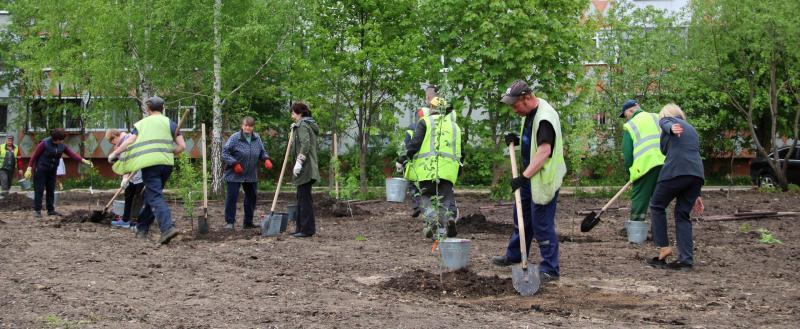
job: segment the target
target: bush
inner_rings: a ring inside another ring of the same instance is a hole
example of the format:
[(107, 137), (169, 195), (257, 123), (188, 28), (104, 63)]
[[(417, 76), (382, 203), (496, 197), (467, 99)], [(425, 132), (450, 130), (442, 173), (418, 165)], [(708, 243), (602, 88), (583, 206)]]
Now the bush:
[(800, 193), (800, 186), (799, 186), (796, 184), (789, 184), (788, 187), (788, 192), (793, 193)]
[(173, 178), (169, 182), (177, 191), (183, 202), (184, 212), (184, 217), (193, 217), (196, 201), (201, 199), (203, 195), (202, 186), (202, 173), (192, 164), (190, 159), (186, 153), (181, 153), (181, 155), (176, 159)]

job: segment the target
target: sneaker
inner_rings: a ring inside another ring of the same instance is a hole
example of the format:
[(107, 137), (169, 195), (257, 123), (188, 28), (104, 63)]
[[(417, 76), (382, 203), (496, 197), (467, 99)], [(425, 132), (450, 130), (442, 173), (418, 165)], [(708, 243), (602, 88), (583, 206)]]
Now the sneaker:
[(424, 238), (432, 239), (433, 237), (433, 229), (427, 226), (423, 228), (423, 235), (426, 237)]
[(138, 230), (137, 228), (135, 235), (135, 236), (137, 239), (148, 240), (148, 232), (144, 230)]
[(419, 209), (414, 209), (411, 215), (412, 218), (416, 218), (421, 214), (421, 210)]
[(497, 266), (504, 267), (510, 266), (514, 264), (520, 263), (520, 261), (513, 261), (509, 260), (506, 256), (496, 256), (492, 258), (492, 262)]
[(167, 230), (166, 231), (161, 233), (161, 236), (159, 240), (159, 244), (167, 244), (175, 237), (179, 234), (178, 230), (174, 227), (172, 227)]
[(234, 224), (230, 223), (228, 223), (224, 225), (224, 229), (229, 230), (233, 230), (234, 228)]
[(245, 224), (243, 225), (243, 229), (253, 229), (258, 228), (260, 227), (255, 225), (251, 223), (249, 224)]
[(59, 216), (59, 217), (63, 216), (62, 214), (56, 211), (48, 211), (48, 216)]
[(312, 235), (309, 235), (302, 232), (298, 232), (291, 235), (293, 237), (299, 238), (303, 238), (312, 237)]
[(654, 257), (651, 259), (647, 260), (647, 264), (652, 267), (662, 269), (666, 267), (667, 265), (665, 259), (661, 259), (658, 257)]
[(454, 220), (448, 220), (446, 228), (446, 236), (449, 238), (453, 238), (457, 236), (456, 224)]
[(669, 269), (673, 270), (686, 271), (693, 269), (693, 265), (676, 260), (676, 261), (666, 264), (666, 268)]
[(115, 220), (111, 222), (111, 226), (123, 228), (129, 228), (130, 226), (130, 224), (120, 219), (121, 220)]
[(558, 281), (560, 277), (557, 275), (551, 274), (547, 272), (541, 271), (540, 273), (539, 271), (540, 278), (540, 282), (542, 283), (546, 283), (556, 281)]
[(36, 219), (40, 219), (42, 218), (42, 214), (41, 211), (35, 211), (34, 216)]

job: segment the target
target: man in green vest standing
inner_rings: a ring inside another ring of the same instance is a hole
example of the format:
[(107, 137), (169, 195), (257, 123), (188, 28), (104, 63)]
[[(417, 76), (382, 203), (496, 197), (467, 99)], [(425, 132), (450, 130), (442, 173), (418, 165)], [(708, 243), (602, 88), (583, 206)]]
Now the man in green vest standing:
[(444, 99), (435, 96), (430, 102), (430, 110), (429, 115), (422, 117), (416, 125), (413, 137), (406, 147), (406, 155), (397, 161), (404, 164), (407, 159), (412, 159), (413, 163), (409, 179), (418, 182), (422, 201), (422, 208), (425, 214), (425, 221), (424, 234), (430, 238), (445, 236), (456, 237), (456, 207), (453, 187), (457, 180), (462, 157), (461, 146), (461, 130), (451, 115), (447, 115), (443, 110), (448, 107)]
[[(520, 137), (513, 133), (507, 134), (505, 140), (507, 144), (521, 145), (523, 172), (511, 181), (512, 192), (520, 189), (524, 225), (526, 234), (525, 241), (528, 251), (533, 238), (537, 239), (542, 260), (539, 265), (540, 277), (543, 283), (556, 280), (560, 277), (558, 237), (556, 232), (555, 221), (556, 207), (559, 191), (566, 171), (559, 115), (548, 102), (535, 96), (528, 84), (521, 80), (516, 80), (508, 89), (500, 101), (510, 106), (514, 112), (523, 118)], [(493, 262), (499, 266), (508, 266), (521, 262), (520, 239), (518, 227), (515, 228), (504, 256), (493, 257)], [(514, 221), (516, 227), (518, 215), (514, 209)]]
[[(141, 170), (143, 182), (145, 186), (143, 197), (145, 206), (140, 213), (136, 236), (146, 240), (149, 227), (154, 220), (158, 221), (161, 234), (159, 244), (166, 244), (179, 233), (171, 219), (171, 212), (163, 196), (163, 188), (170, 176), (174, 165), (174, 156), (180, 154), (185, 148), (184, 139), (175, 123), (163, 115), (164, 100), (154, 95), (146, 101), (148, 116), (134, 124), (134, 129), (130, 132), (131, 136), (109, 155), (109, 162), (113, 164), (114, 172), (121, 175)], [(173, 139), (176, 145), (173, 147)]]
[(633, 181), (631, 206), (630, 221), (645, 221), (650, 200), (654, 192), (661, 169), (664, 165), (665, 157), (660, 151), (659, 145), (661, 130), (658, 124), (658, 115), (641, 110), (639, 105), (636, 101), (631, 99), (623, 103), (620, 118), (624, 117), (627, 121), (623, 126), (623, 134), (622, 145), (624, 162), (629, 174), (629, 181)]
[(22, 162), (18, 146), (14, 144), (14, 137), (9, 134), (6, 138), (6, 142), (0, 149), (0, 160), (2, 163), (2, 167), (0, 167), (0, 193), (7, 195), (10, 189), (13, 177), (15, 172), (15, 168), (17, 169), (17, 173), (21, 178), (23, 174), (22, 169)]

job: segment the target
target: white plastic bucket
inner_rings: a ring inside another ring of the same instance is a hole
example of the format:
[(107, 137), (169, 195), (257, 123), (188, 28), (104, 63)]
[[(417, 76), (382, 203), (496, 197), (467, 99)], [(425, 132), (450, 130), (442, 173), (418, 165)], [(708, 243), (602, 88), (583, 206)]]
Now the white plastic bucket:
[(401, 203), (405, 201), (406, 192), (408, 184), (408, 181), (402, 178), (386, 178), (386, 200), (390, 202), (399, 202)]
[(115, 215), (119, 216), (123, 216), (124, 215), (125, 201), (123, 200), (115, 200), (113, 203), (112, 207), (112, 211)]
[(466, 239), (448, 238), (440, 242), (439, 247), (442, 258), (442, 266), (449, 271), (453, 271), (467, 267), (469, 260), (469, 255), (471, 248), (471, 241)]

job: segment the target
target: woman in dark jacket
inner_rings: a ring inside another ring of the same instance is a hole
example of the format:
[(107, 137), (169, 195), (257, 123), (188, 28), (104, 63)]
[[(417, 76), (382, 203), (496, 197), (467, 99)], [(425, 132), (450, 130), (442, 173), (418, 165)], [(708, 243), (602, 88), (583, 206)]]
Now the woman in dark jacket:
[[(702, 213), (703, 207), (700, 192), (704, 182), (704, 173), (700, 150), (699, 136), (694, 127), (688, 123), (682, 110), (676, 104), (669, 104), (663, 107), (659, 115), (660, 119), (659, 124), (662, 131), (660, 142), (661, 152), (666, 155), (665, 163), (660, 173), (654, 193), (650, 203), (654, 244), (659, 248), (659, 256), (647, 261), (651, 266), (676, 270), (690, 270), (693, 266), (693, 251), (692, 226), (690, 215), (693, 209)], [(677, 201), (674, 210), (678, 259), (670, 263), (666, 263), (666, 258), (673, 253), (667, 234), (666, 209), (673, 199)]]
[(305, 103), (294, 103), (291, 108), (291, 117), (296, 122), (292, 125), (293, 143), (291, 152), (295, 157), (295, 164), (293, 168), (293, 184), (297, 186), (297, 195), (298, 213), (296, 222), (297, 226), (296, 232), (291, 235), (300, 238), (313, 236), (315, 232), (315, 222), (311, 190), (313, 183), (320, 180), (317, 159), (317, 136), (320, 128), (311, 116), (311, 111)]
[(271, 170), (273, 166), (266, 151), (259, 135), (253, 132), (255, 120), (249, 116), (243, 118), (240, 131), (233, 134), (227, 141), (223, 149), (222, 156), (223, 160), (226, 164), (224, 178), (227, 183), (227, 189), (225, 207), (225, 229), (234, 229), (236, 214), (236, 208), (240, 187), (245, 191), (243, 228), (247, 229), (259, 227), (253, 224), (254, 211), (257, 198), (257, 173), (258, 163), (263, 160), (265, 169)]

